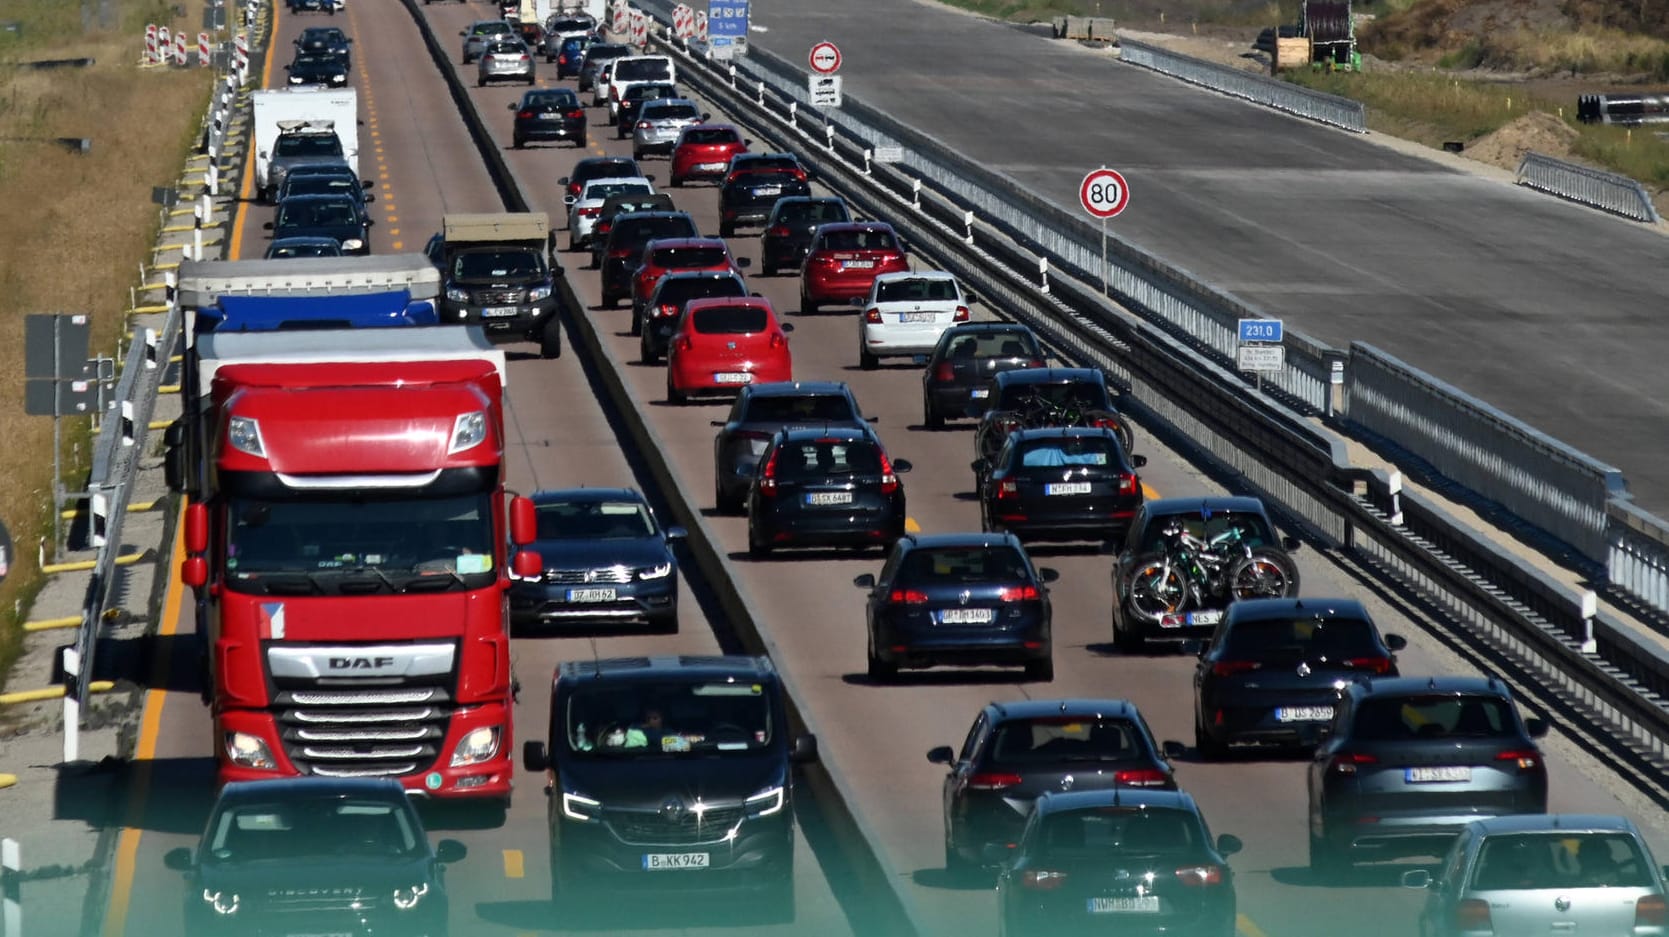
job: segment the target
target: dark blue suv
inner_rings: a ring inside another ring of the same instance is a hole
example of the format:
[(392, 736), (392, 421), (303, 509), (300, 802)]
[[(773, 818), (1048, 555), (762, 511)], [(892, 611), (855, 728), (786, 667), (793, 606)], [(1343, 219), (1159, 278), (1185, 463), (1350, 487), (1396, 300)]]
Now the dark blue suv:
[(750, 484), (760, 458), (777, 432), (785, 429), (858, 428), (871, 421), (865, 419), (849, 386), (843, 381), (794, 381), (742, 386), (726, 420), (711, 423), (719, 429), (714, 441), (715, 505), (721, 514), (742, 513)]
[(911, 470), (908, 460), (891, 460), (873, 430), (867, 424), (858, 428), (823, 427), (779, 431), (761, 456), (753, 474), (748, 500), (748, 542), (750, 554), (759, 559), (782, 547), (889, 547), (905, 533), (906, 513), (904, 489), (898, 476)]

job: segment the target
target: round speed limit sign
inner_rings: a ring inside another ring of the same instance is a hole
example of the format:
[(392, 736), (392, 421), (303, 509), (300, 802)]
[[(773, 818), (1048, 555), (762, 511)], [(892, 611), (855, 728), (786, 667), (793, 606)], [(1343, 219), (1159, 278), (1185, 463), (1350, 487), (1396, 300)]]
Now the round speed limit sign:
[(1103, 219), (1113, 218), (1125, 210), (1129, 201), (1129, 189), (1125, 179), (1119, 172), (1104, 167), (1087, 174), (1080, 187), (1080, 200), (1083, 207), (1090, 215)]

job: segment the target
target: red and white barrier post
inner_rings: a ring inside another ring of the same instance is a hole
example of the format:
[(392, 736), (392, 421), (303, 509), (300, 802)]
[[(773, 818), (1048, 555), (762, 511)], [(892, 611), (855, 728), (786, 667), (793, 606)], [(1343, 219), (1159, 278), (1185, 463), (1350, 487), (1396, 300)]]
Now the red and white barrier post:
[(202, 67), (209, 67), (211, 59), (211, 38), (208, 32), (199, 32), (198, 37), (198, 64)]
[(144, 64), (153, 65), (159, 61), (158, 41), (158, 25), (148, 23), (145, 34), (145, 51)]

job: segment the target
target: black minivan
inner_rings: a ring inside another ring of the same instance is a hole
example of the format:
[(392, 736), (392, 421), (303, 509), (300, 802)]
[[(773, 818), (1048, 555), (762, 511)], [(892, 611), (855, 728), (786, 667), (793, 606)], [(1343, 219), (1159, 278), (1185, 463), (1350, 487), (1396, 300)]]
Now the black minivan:
[(549, 740), (524, 743), (525, 768), (546, 773), (553, 901), (606, 892), (750, 892), (791, 918), (793, 905), (794, 820), (792, 763), (817, 760), (816, 738), (791, 732), (784, 691), (772, 662), (761, 656), (665, 656), (572, 661), (559, 664), (553, 680)]

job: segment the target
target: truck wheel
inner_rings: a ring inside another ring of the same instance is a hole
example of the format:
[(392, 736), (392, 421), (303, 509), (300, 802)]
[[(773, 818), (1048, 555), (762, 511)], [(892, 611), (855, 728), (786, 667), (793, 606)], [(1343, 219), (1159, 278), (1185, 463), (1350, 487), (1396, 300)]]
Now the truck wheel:
[(552, 318), (546, 322), (540, 336), (540, 349), (542, 358), (553, 359), (559, 358), (561, 354), (561, 325), (560, 318), (553, 313)]

